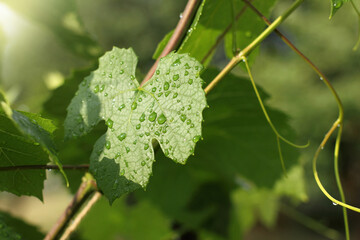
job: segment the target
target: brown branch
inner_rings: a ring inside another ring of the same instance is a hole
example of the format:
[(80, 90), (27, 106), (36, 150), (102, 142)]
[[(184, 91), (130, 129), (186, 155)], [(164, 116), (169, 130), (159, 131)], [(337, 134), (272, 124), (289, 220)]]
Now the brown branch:
[[(56, 165), (19, 165), (15, 166), (4, 166), (0, 167), (0, 171), (4, 171), (21, 170), (37, 170), (41, 169), (50, 170), (54, 169), (55, 170), (59, 170), (59, 167)], [(83, 164), (79, 165), (62, 165), (63, 170), (64, 169), (71, 170), (88, 170), (89, 168), (89, 164)]]
[(90, 196), (93, 192), (97, 190), (97, 186), (95, 181), (91, 175), (89, 174), (85, 174), (84, 178), (83, 176), (83, 181), (75, 195), (73, 199), (67, 207), (56, 223), (53, 226), (44, 239), (45, 240), (51, 240), (56, 239), (69, 223), (71, 219), (77, 211)]
[(81, 211), (72, 222), (65, 230), (63, 234), (60, 239), (61, 240), (67, 240), (70, 236), (76, 229), (79, 225), (82, 220), (90, 210), (93, 205), (99, 200), (102, 195), (100, 192), (96, 191), (94, 194)]
[(144, 84), (151, 78), (154, 73), (161, 58), (165, 56), (175, 49), (178, 45), (183, 37), (194, 14), (197, 9), (198, 4), (201, 0), (188, 0), (188, 2), (178, 23), (171, 38), (154, 64), (149, 71), (144, 79), (140, 85), (142, 86)]
[[(233, 22), (229, 24), (225, 29), (219, 36), (216, 41), (207, 53), (203, 58), (201, 61), (201, 62), (203, 65), (217, 47), (225, 36), (230, 29), (232, 28)], [(242, 15), (245, 11), (247, 7), (246, 4), (239, 12), (236, 16), (235, 19), (236, 22)], [(251, 1), (253, 0), (249, 0)]]

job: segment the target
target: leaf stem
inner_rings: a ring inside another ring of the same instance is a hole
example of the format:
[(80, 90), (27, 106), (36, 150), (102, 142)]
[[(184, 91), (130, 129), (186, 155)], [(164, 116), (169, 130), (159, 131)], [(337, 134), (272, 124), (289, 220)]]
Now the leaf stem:
[[(23, 170), (36, 170), (40, 169), (51, 170), (60, 170), (58, 165), (18, 165), (16, 166), (4, 166), (0, 167), (0, 171)], [(80, 165), (63, 165), (62, 168), (68, 170), (88, 170), (89, 168), (89, 164), (82, 164)]]
[(82, 183), (79, 187), (73, 199), (67, 207), (56, 223), (54, 224), (52, 228), (45, 237), (44, 240), (51, 240), (58, 239), (60, 233), (64, 230), (66, 226), (77, 211), (84, 203), (90, 196), (93, 192), (97, 190), (97, 186), (95, 181), (91, 174), (87, 173), (83, 178)]
[(96, 191), (84, 207), (75, 218), (71, 224), (67, 227), (60, 239), (61, 240), (65, 240), (69, 238), (70, 236), (76, 229), (79, 225), (82, 220), (90, 210), (93, 205), (99, 200), (102, 195), (100, 192)]
[(188, 2), (176, 27), (172, 36), (160, 55), (147, 74), (142, 82), (141, 82), (140, 86), (144, 85), (152, 76), (154, 73), (161, 58), (165, 56), (175, 49), (178, 45), (186, 32), (192, 18), (194, 14), (198, 7), (200, 0), (188, 0)]

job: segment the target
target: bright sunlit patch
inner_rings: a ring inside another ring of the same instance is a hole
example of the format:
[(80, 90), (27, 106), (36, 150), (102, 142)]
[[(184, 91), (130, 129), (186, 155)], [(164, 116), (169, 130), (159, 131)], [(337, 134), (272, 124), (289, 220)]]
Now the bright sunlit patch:
[(10, 36), (14, 35), (16, 31), (16, 26), (15, 28), (17, 18), (16, 14), (5, 4), (0, 2), (0, 24), (3, 31), (7, 37)]
[(45, 77), (44, 81), (47, 88), (51, 90), (56, 88), (60, 86), (64, 83), (64, 76), (59, 72), (49, 72)]

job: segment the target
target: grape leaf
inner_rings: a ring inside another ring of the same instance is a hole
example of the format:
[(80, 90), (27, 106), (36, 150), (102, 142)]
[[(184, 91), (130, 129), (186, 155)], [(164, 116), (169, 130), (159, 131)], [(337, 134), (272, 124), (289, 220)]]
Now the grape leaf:
[(348, 2), (348, 0), (331, 0), (331, 7), (330, 18), (329, 16), (330, 20), (338, 10), (342, 7), (344, 3)]
[[(37, 115), (29, 113), (23, 114), (19, 112), (12, 110), (5, 102), (1, 102), (1, 106), (4, 112), (0, 114), (0, 130), (2, 134), (0, 136), (0, 166), (6, 166), (29, 165), (43, 165), (49, 163), (49, 156), (59, 167), (62, 170), (60, 162), (58, 160), (55, 146), (50, 136), (50, 132), (45, 130), (54, 131), (55, 127), (50, 120), (44, 119)], [(44, 170), (11, 170), (3, 171), (0, 176), (0, 189), (19, 195), (32, 195), (37, 197), (42, 200), (43, 181), (46, 179)], [(40, 125), (36, 123), (39, 121)]]
[[(236, 176), (241, 175), (254, 183), (260, 187), (272, 187), (276, 180), (280, 178), (283, 174), (276, 143), (276, 138), (264, 116), (249, 80), (230, 74), (228, 74), (213, 90), (207, 97), (210, 109), (206, 111), (204, 117), (206, 120), (203, 125), (204, 131), (204, 141), (200, 142), (197, 149), (197, 161), (192, 161), (199, 168), (207, 169), (218, 174), (229, 181), (233, 181)], [(278, 111), (272, 109), (267, 106), (270, 117), (275, 125), (282, 134), (292, 139), (295, 134), (288, 124), (286, 115)], [(286, 166), (289, 167), (297, 161), (298, 157), (298, 150), (285, 144), (281, 144)], [(218, 70), (209, 68), (202, 74), (202, 78), (206, 81), (213, 79), (219, 72)], [(260, 89), (260, 93), (264, 101), (270, 97)]]
[(13, 240), (19, 240), (23, 239), (30, 240), (34, 240), (43, 239), (44, 235), (34, 226), (32, 226), (27, 223), (23, 222), (23, 221), (13, 217), (6, 213), (2, 212), (0, 212), (0, 239)]
[(99, 121), (104, 120), (108, 128), (107, 132), (96, 142), (91, 157), (90, 169), (94, 175), (100, 188), (111, 203), (121, 195), (147, 185), (154, 159), (153, 140), (157, 140), (166, 156), (178, 163), (185, 164), (189, 155), (193, 153), (196, 142), (201, 138), (202, 111), (206, 105), (205, 93), (202, 89), (202, 81), (198, 74), (202, 66), (194, 59), (185, 54), (178, 54), (172, 53), (161, 59), (153, 77), (141, 87), (135, 78), (135, 71), (137, 59), (132, 49), (119, 49), (114, 47), (112, 51), (105, 54), (99, 61), (99, 68), (88, 77), (79, 85), (79, 89), (68, 108), (68, 113), (65, 123), (65, 138), (80, 136), (89, 132)]

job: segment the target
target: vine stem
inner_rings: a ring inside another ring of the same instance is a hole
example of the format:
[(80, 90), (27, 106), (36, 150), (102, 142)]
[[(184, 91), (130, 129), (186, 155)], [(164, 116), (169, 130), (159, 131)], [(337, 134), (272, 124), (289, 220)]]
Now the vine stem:
[(59, 236), (61, 232), (65, 229), (66, 225), (70, 222), (70, 220), (75, 214), (85, 201), (90, 197), (91, 193), (92, 193), (97, 190), (97, 186), (95, 181), (91, 175), (91, 174), (87, 173), (83, 178), (82, 182), (75, 195), (72, 200), (58, 220), (47, 234), (44, 239), (45, 240), (51, 240), (58, 239)]
[[(317, 158), (319, 154), (321, 149), (323, 149), (326, 143), (338, 126), (339, 130), (336, 139), (335, 147), (334, 152), (334, 169), (336, 181), (339, 192), (342, 201), (345, 205), (345, 197), (341, 183), (338, 167), (338, 156), (340, 145), (341, 137), (343, 126), (343, 107), (340, 98), (331, 84), (324, 74), (317, 68), (315, 64), (311, 62), (309, 58), (308, 58), (303, 54), (279, 31), (275, 29), (275, 31), (287, 45), (301, 57), (305, 62), (309, 64), (312, 69), (318, 74), (321, 80), (324, 80), (324, 82), (331, 91), (338, 105), (339, 111), (339, 116), (338, 118), (325, 136), (314, 156), (313, 163), (313, 172), (317, 183), (322, 192), (331, 200), (335, 203), (343, 206), (343, 213), (346, 239), (350, 239), (347, 213), (346, 209), (349, 205), (345, 206), (338, 201), (329, 195), (322, 185), (318, 176), (316, 165)], [(247, 5), (269, 25), (272, 23), (269, 20), (249, 2), (247, 0), (243, 0)], [(359, 13), (355, 6), (354, 8), (359, 15)], [(356, 211), (357, 208), (353, 209), (349, 209)]]
[[(58, 165), (18, 165), (16, 166), (8, 166), (0, 167), (0, 171), (19, 170), (37, 170), (41, 169), (50, 170), (60, 170)], [(71, 170), (88, 170), (89, 168), (89, 164), (83, 164), (79, 165), (62, 165), (63, 170), (64, 169)]]
[(161, 58), (164, 57), (176, 48), (179, 43), (184, 35), (193, 16), (199, 4), (200, 0), (188, 0), (188, 2), (176, 27), (169, 41), (158, 58), (149, 71), (142, 82), (141, 82), (140, 86), (142, 86), (151, 78), (154, 73)]
[(72, 233), (73, 233), (80, 223), (81, 221), (86, 215), (90, 210), (93, 205), (99, 200), (102, 195), (100, 192), (96, 191), (91, 198), (84, 207), (79, 213), (74, 220), (66, 229), (60, 239), (61, 240), (65, 240), (69, 238)]
[(358, 39), (353, 48), (353, 51), (356, 51), (358, 48), (360, 44), (360, 12), (359, 10), (353, 1), (354, 0), (350, 0), (350, 2), (352, 6), (358, 17)]
[(304, 0), (296, 0), (290, 7), (271, 24), (255, 39), (246, 47), (230, 60), (230, 61), (226, 66), (209, 84), (205, 89), (204, 88), (205, 93), (209, 93), (216, 85), (216, 84), (222, 80), (224, 76), (232, 70), (238, 63), (242, 61), (242, 58), (247, 56), (271, 33), (294, 11), (303, 1)]

